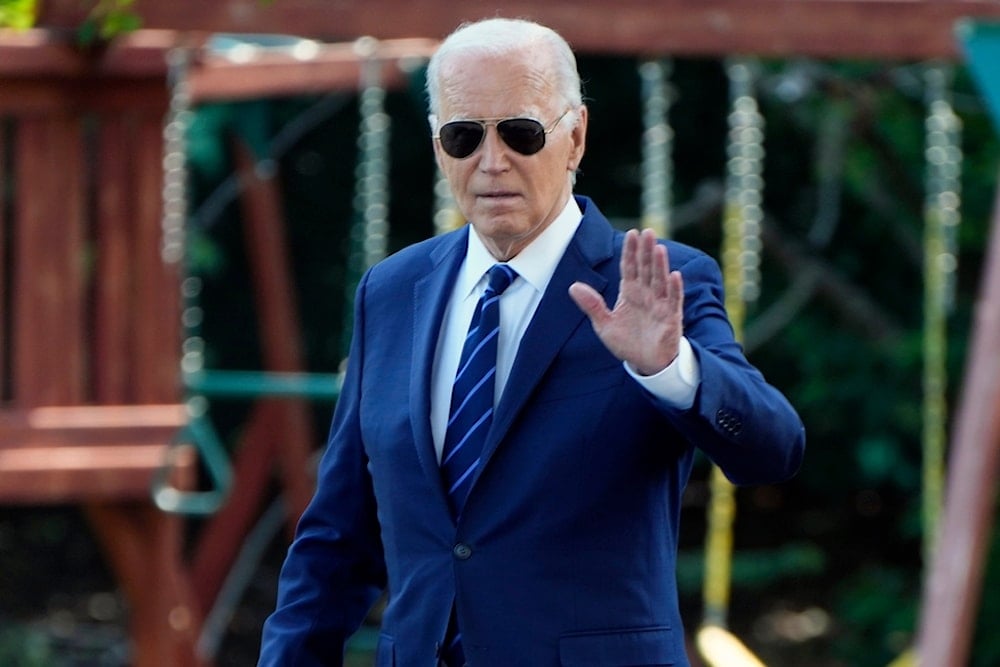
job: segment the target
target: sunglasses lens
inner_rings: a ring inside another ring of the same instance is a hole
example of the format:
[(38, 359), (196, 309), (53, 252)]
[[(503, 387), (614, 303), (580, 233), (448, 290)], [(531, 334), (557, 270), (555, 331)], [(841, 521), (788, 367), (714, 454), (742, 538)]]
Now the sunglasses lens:
[(469, 156), (476, 150), (484, 137), (485, 129), (480, 123), (469, 121), (455, 121), (444, 124), (439, 131), (439, 139), (443, 150), (453, 158), (461, 159)]
[[(532, 155), (540, 151), (545, 145), (545, 129), (539, 121), (527, 118), (511, 118), (499, 122), (496, 126), (499, 136), (513, 150), (523, 155)], [(473, 154), (482, 142), (486, 131), (482, 123), (474, 121), (452, 121), (441, 126), (438, 136), (443, 150), (450, 156), (457, 159), (463, 159)]]
[(524, 155), (532, 155), (540, 151), (545, 146), (545, 130), (541, 123), (535, 120), (526, 118), (514, 118), (501, 121), (497, 125), (497, 131), (505, 143), (513, 150)]

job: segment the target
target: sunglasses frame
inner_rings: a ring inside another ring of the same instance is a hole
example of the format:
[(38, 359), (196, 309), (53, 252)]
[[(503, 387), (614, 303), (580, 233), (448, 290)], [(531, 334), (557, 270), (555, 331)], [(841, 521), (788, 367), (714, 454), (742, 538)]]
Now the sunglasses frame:
[[(441, 130), (449, 125), (457, 123), (470, 123), (478, 125), (481, 129), (481, 134), (479, 140), (473, 149), (467, 154), (460, 157), (449, 152), (442, 142), (441, 147), (445, 154), (454, 159), (462, 160), (473, 156), (483, 144), (487, 135), (488, 127), (492, 126), (497, 128), (498, 136), (505, 145), (520, 155), (528, 156), (536, 154), (545, 147), (547, 135), (554, 131), (559, 124), (573, 109), (568, 108), (547, 127), (539, 119), (528, 116), (518, 116), (498, 118), (476, 119), (455, 119), (442, 124), (432, 138), (441, 142)], [(500, 127), (503, 122), (514, 121), (530, 121), (536, 123), (542, 130), (541, 144), (537, 150), (525, 153), (510, 144), (504, 136)]]

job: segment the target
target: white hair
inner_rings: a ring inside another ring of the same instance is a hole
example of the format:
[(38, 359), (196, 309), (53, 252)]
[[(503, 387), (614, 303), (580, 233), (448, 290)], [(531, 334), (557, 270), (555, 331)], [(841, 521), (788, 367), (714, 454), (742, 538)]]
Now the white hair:
[(440, 109), (441, 79), (442, 63), (460, 53), (476, 55), (497, 56), (526, 51), (536, 54), (548, 54), (553, 68), (553, 81), (557, 91), (574, 108), (581, 106), (583, 98), (582, 86), (574, 53), (565, 39), (552, 29), (537, 23), (521, 19), (492, 18), (461, 25), (444, 40), (429, 61), (426, 77), (426, 89), (428, 100), (430, 121), (433, 125)]

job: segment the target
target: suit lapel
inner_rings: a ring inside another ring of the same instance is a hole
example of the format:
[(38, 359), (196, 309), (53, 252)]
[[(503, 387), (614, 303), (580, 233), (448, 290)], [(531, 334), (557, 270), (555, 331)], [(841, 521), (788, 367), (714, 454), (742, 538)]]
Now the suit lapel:
[(613, 257), (613, 228), (588, 199), (578, 198), (585, 213), (578, 230), (559, 263), (520, 344), (505, 390), (498, 405), (485, 446), (477, 478), (527, 400), (543, 377), (559, 351), (579, 326), (590, 326), (585, 316), (568, 295), (569, 286), (576, 281), (586, 282), (602, 294), (608, 286), (608, 277), (598, 269)]
[(413, 284), (413, 320), (414, 332), (412, 346), (412, 372), (410, 378), (410, 414), (415, 446), (422, 466), (435, 487), (441, 489), (441, 503), (446, 502), (430, 425), (432, 369), (442, 321), (457, 273), (463, 261), (468, 232), (467, 227), (455, 233), (431, 253), (432, 264), (426, 275)]

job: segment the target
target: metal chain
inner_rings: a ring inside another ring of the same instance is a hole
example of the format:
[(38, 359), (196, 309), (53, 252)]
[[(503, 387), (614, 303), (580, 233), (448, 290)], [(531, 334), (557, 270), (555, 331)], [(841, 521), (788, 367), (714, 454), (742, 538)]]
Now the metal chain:
[(168, 263), (179, 263), (184, 259), (185, 221), (187, 210), (187, 182), (186, 135), (192, 119), (191, 99), (187, 75), (192, 56), (188, 48), (174, 48), (167, 53), (169, 100), (169, 106), (163, 130), (164, 153), (163, 157), (162, 224), (162, 241), (161, 252), (163, 260)]
[(669, 113), (673, 97), (668, 81), (672, 68), (672, 62), (666, 59), (640, 61), (638, 68), (643, 105), (642, 168), (641, 227), (653, 229), (659, 238), (669, 238), (671, 231), (670, 211), (672, 206), (671, 188), (673, 174), (671, 158), (674, 134), (669, 122)]
[[(758, 110), (755, 94), (755, 63), (747, 60), (732, 60), (725, 63), (729, 80), (731, 105), (727, 151), (727, 167), (723, 227), (722, 265), (725, 288), (725, 306), (737, 339), (742, 340), (746, 302), (756, 300), (759, 291), (760, 239), (762, 212), (763, 117)], [(718, 466), (713, 466), (710, 481), (711, 498), (707, 514), (706, 565), (703, 588), (705, 623), (725, 627), (731, 587), (733, 540), (733, 527), (736, 511), (735, 489)]]
[(437, 167), (434, 188), (434, 212), (433, 219), (435, 235), (440, 235), (458, 228), (463, 223), (463, 218), (457, 207), (449, 183), (441, 170)]
[(358, 189), (355, 200), (355, 209), (363, 221), (363, 268), (367, 269), (385, 257), (387, 251), (389, 226), (389, 159), (391, 119), (384, 109), (386, 92), (381, 80), (382, 61), (377, 57), (378, 41), (367, 36), (356, 43), (356, 50), (365, 58), (361, 71), (362, 78), (359, 103), (360, 117), (359, 156), (356, 174)]
[(961, 141), (961, 122), (952, 108), (949, 91), (954, 69), (944, 64), (931, 64), (924, 71), (926, 116), (925, 127), (924, 279), (923, 400), (923, 496), (924, 560), (931, 563), (944, 497), (944, 464), (947, 435), (947, 317), (954, 304), (955, 280), (957, 265), (957, 231), (959, 226), (962, 158)]
[[(187, 133), (193, 119), (193, 114), (188, 75), (193, 55), (189, 48), (174, 48), (168, 54), (168, 85), (170, 94), (169, 107), (163, 133), (164, 152), (162, 204), (163, 208), (162, 227), (163, 240), (161, 251), (164, 262), (180, 265), (183, 333), (181, 367), (182, 373), (189, 374), (204, 370), (204, 341), (200, 334), (203, 312), (200, 305), (201, 281), (199, 277), (188, 275), (186, 222), (188, 207)], [(200, 412), (206, 409), (199, 401), (200, 397), (191, 397), (189, 409)]]
[(727, 61), (726, 70), (729, 78), (732, 109), (728, 117), (729, 125), (725, 203), (723, 266), (728, 268), (727, 307), (738, 331), (742, 329), (742, 317), (745, 304), (755, 302), (760, 292), (761, 227), (763, 219), (763, 208), (764, 119), (759, 110), (755, 92), (757, 74), (755, 62), (743, 59)]
[(342, 336), (342, 349), (345, 359), (349, 348), (355, 291), (362, 274), (387, 255), (389, 227), (389, 164), (391, 119), (384, 109), (386, 95), (381, 72), (383, 63), (378, 56), (379, 43), (374, 37), (362, 37), (355, 42), (355, 50), (362, 57), (359, 102), (359, 121), (358, 156), (355, 171), (354, 221), (351, 225), (345, 299), (344, 332)]

